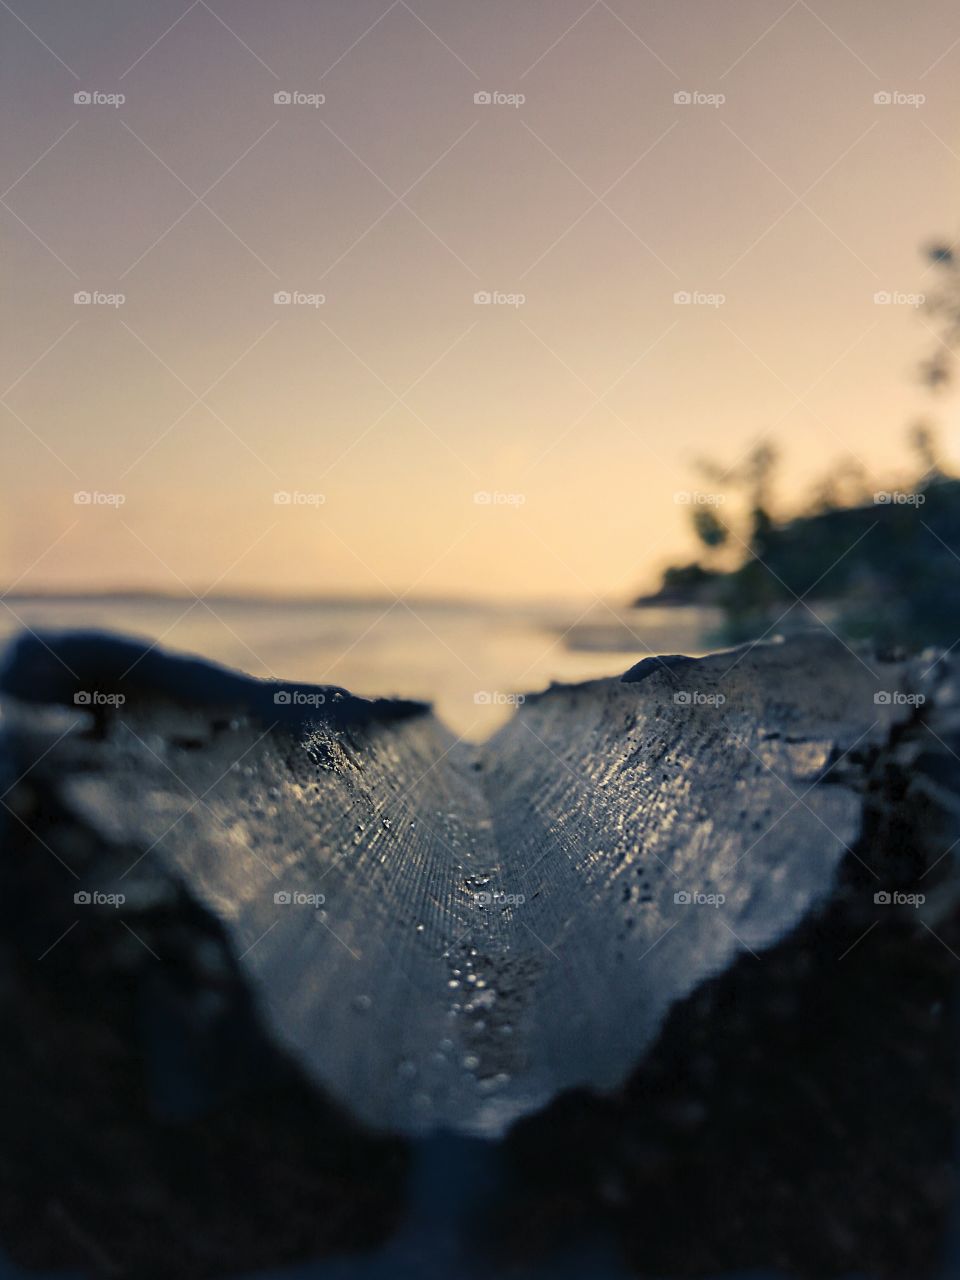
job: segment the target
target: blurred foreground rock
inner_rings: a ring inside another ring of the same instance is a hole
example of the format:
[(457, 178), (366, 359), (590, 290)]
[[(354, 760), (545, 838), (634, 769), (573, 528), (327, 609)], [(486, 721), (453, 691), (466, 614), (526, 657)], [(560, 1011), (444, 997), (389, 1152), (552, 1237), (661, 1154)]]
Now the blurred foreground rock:
[(341, 690), (259, 682), (117, 637), (51, 634), (18, 642), (3, 671), (3, 856), (0, 862), (1, 1066), (0, 1238), (24, 1266), (82, 1266), (101, 1275), (206, 1276), (389, 1246), (409, 1214), (410, 1167), (445, 1133), (481, 1142), (495, 1168), (476, 1213), (435, 1227), (452, 1233), (444, 1265), (463, 1275), (534, 1274), (565, 1241), (603, 1231), (641, 1275), (696, 1275), (764, 1265), (803, 1274), (933, 1275), (956, 1194), (958, 881), (952, 845), (960, 838), (960, 704), (951, 662), (854, 652), (822, 635), (692, 659), (647, 659), (626, 675), (531, 696), (490, 744), (461, 744), (419, 704), (359, 700)]

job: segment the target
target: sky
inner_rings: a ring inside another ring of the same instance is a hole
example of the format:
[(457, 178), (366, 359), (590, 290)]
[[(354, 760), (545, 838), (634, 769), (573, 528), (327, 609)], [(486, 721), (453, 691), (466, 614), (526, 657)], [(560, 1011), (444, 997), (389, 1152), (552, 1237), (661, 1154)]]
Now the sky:
[(946, 0), (817, 0), (322, 0), (14, 0), (0, 4), (0, 91), (8, 123), (0, 147), (5, 276), (0, 357), (0, 585), (6, 590), (147, 590), (527, 598), (601, 596), (623, 600), (696, 552), (682, 495), (697, 487), (696, 458), (732, 464), (761, 436), (775, 440), (784, 456), (777, 491), (787, 508), (848, 454), (860, 459), (878, 483), (906, 463), (905, 428), (922, 416), (940, 426), (946, 456), (960, 462), (960, 403), (930, 400), (915, 371), (936, 340), (918, 299), (936, 285), (921, 251), (933, 240), (954, 238), (960, 207), (960, 10)]

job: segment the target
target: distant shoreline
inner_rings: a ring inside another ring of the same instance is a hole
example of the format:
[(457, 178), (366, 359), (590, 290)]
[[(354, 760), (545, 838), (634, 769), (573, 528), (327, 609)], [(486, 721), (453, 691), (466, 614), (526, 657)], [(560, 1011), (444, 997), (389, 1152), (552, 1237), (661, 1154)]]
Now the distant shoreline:
[(470, 607), (478, 608), (501, 607), (501, 602), (452, 597), (404, 597), (400, 591), (396, 597), (389, 595), (293, 595), (252, 592), (238, 593), (175, 591), (160, 591), (133, 589), (68, 590), (14, 591), (0, 594), (0, 599), (24, 603), (92, 603), (115, 602), (148, 603), (190, 603), (200, 599), (211, 603), (245, 605), (268, 605), (315, 607), (321, 605), (340, 607), (367, 607), (393, 604), (398, 599), (415, 606)]
[[(579, 596), (569, 598), (543, 597), (505, 598), (446, 596), (405, 596), (401, 589), (394, 594), (369, 595), (331, 594), (295, 594), (248, 592), (167, 591), (119, 588), (90, 590), (47, 590), (0, 592), (0, 600), (19, 604), (193, 604), (199, 599), (213, 605), (267, 607), (328, 608), (384, 608), (401, 603), (417, 609), (441, 608), (501, 612), (510, 610), (565, 609), (583, 602)], [(630, 609), (637, 606), (629, 599), (600, 597), (595, 603), (604, 604), (616, 610)], [(661, 603), (650, 597), (650, 604)]]

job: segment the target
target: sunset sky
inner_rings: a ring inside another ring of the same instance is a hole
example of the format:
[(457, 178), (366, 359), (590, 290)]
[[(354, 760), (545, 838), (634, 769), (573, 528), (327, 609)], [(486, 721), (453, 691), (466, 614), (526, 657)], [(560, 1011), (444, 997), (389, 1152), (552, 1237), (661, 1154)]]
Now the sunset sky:
[(916, 380), (916, 363), (931, 350), (930, 318), (905, 300), (878, 306), (874, 295), (931, 293), (923, 246), (956, 233), (960, 203), (960, 12), (951, 0), (830, 0), (394, 0), (13, 0), (0, 6), (2, 89), (7, 121), (0, 150), (5, 274), (2, 361), (0, 585), (6, 589), (137, 589), (530, 597), (628, 594), (695, 550), (677, 493), (696, 485), (690, 463), (703, 454), (731, 463), (766, 432), (783, 448), (782, 499), (797, 502), (833, 461), (855, 454), (881, 478), (905, 464), (904, 429), (922, 415), (940, 424), (949, 456), (960, 462), (960, 402), (932, 400)]

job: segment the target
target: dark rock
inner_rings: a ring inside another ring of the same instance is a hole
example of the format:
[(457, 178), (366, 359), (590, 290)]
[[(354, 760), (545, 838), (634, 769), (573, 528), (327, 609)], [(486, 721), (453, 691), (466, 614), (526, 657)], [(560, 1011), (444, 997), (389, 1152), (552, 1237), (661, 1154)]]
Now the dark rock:
[[(409, 1162), (475, 1161), (473, 1135), (494, 1143), (484, 1166), (484, 1206), (504, 1224), (495, 1241), (465, 1212), (449, 1248), (504, 1265), (546, 1256), (565, 1238), (602, 1225), (640, 1273), (682, 1275), (766, 1265), (808, 1274), (927, 1275), (938, 1253), (954, 1184), (958, 880), (950, 847), (960, 834), (956, 760), (949, 746), (960, 724), (953, 666), (883, 662), (819, 636), (694, 659), (647, 660), (622, 679), (559, 687), (533, 700), (483, 749), (462, 745), (418, 705), (364, 701), (338, 690), (269, 684), (128, 642), (85, 635), (21, 641), (3, 671), (4, 854), (0, 864), (1, 1070), (0, 1236), (16, 1259), (35, 1266), (83, 1265), (102, 1274), (204, 1276), (382, 1244), (408, 1213)], [(94, 704), (74, 705), (76, 691), (126, 696)], [(315, 695), (308, 703), (274, 702), (276, 691)]]

